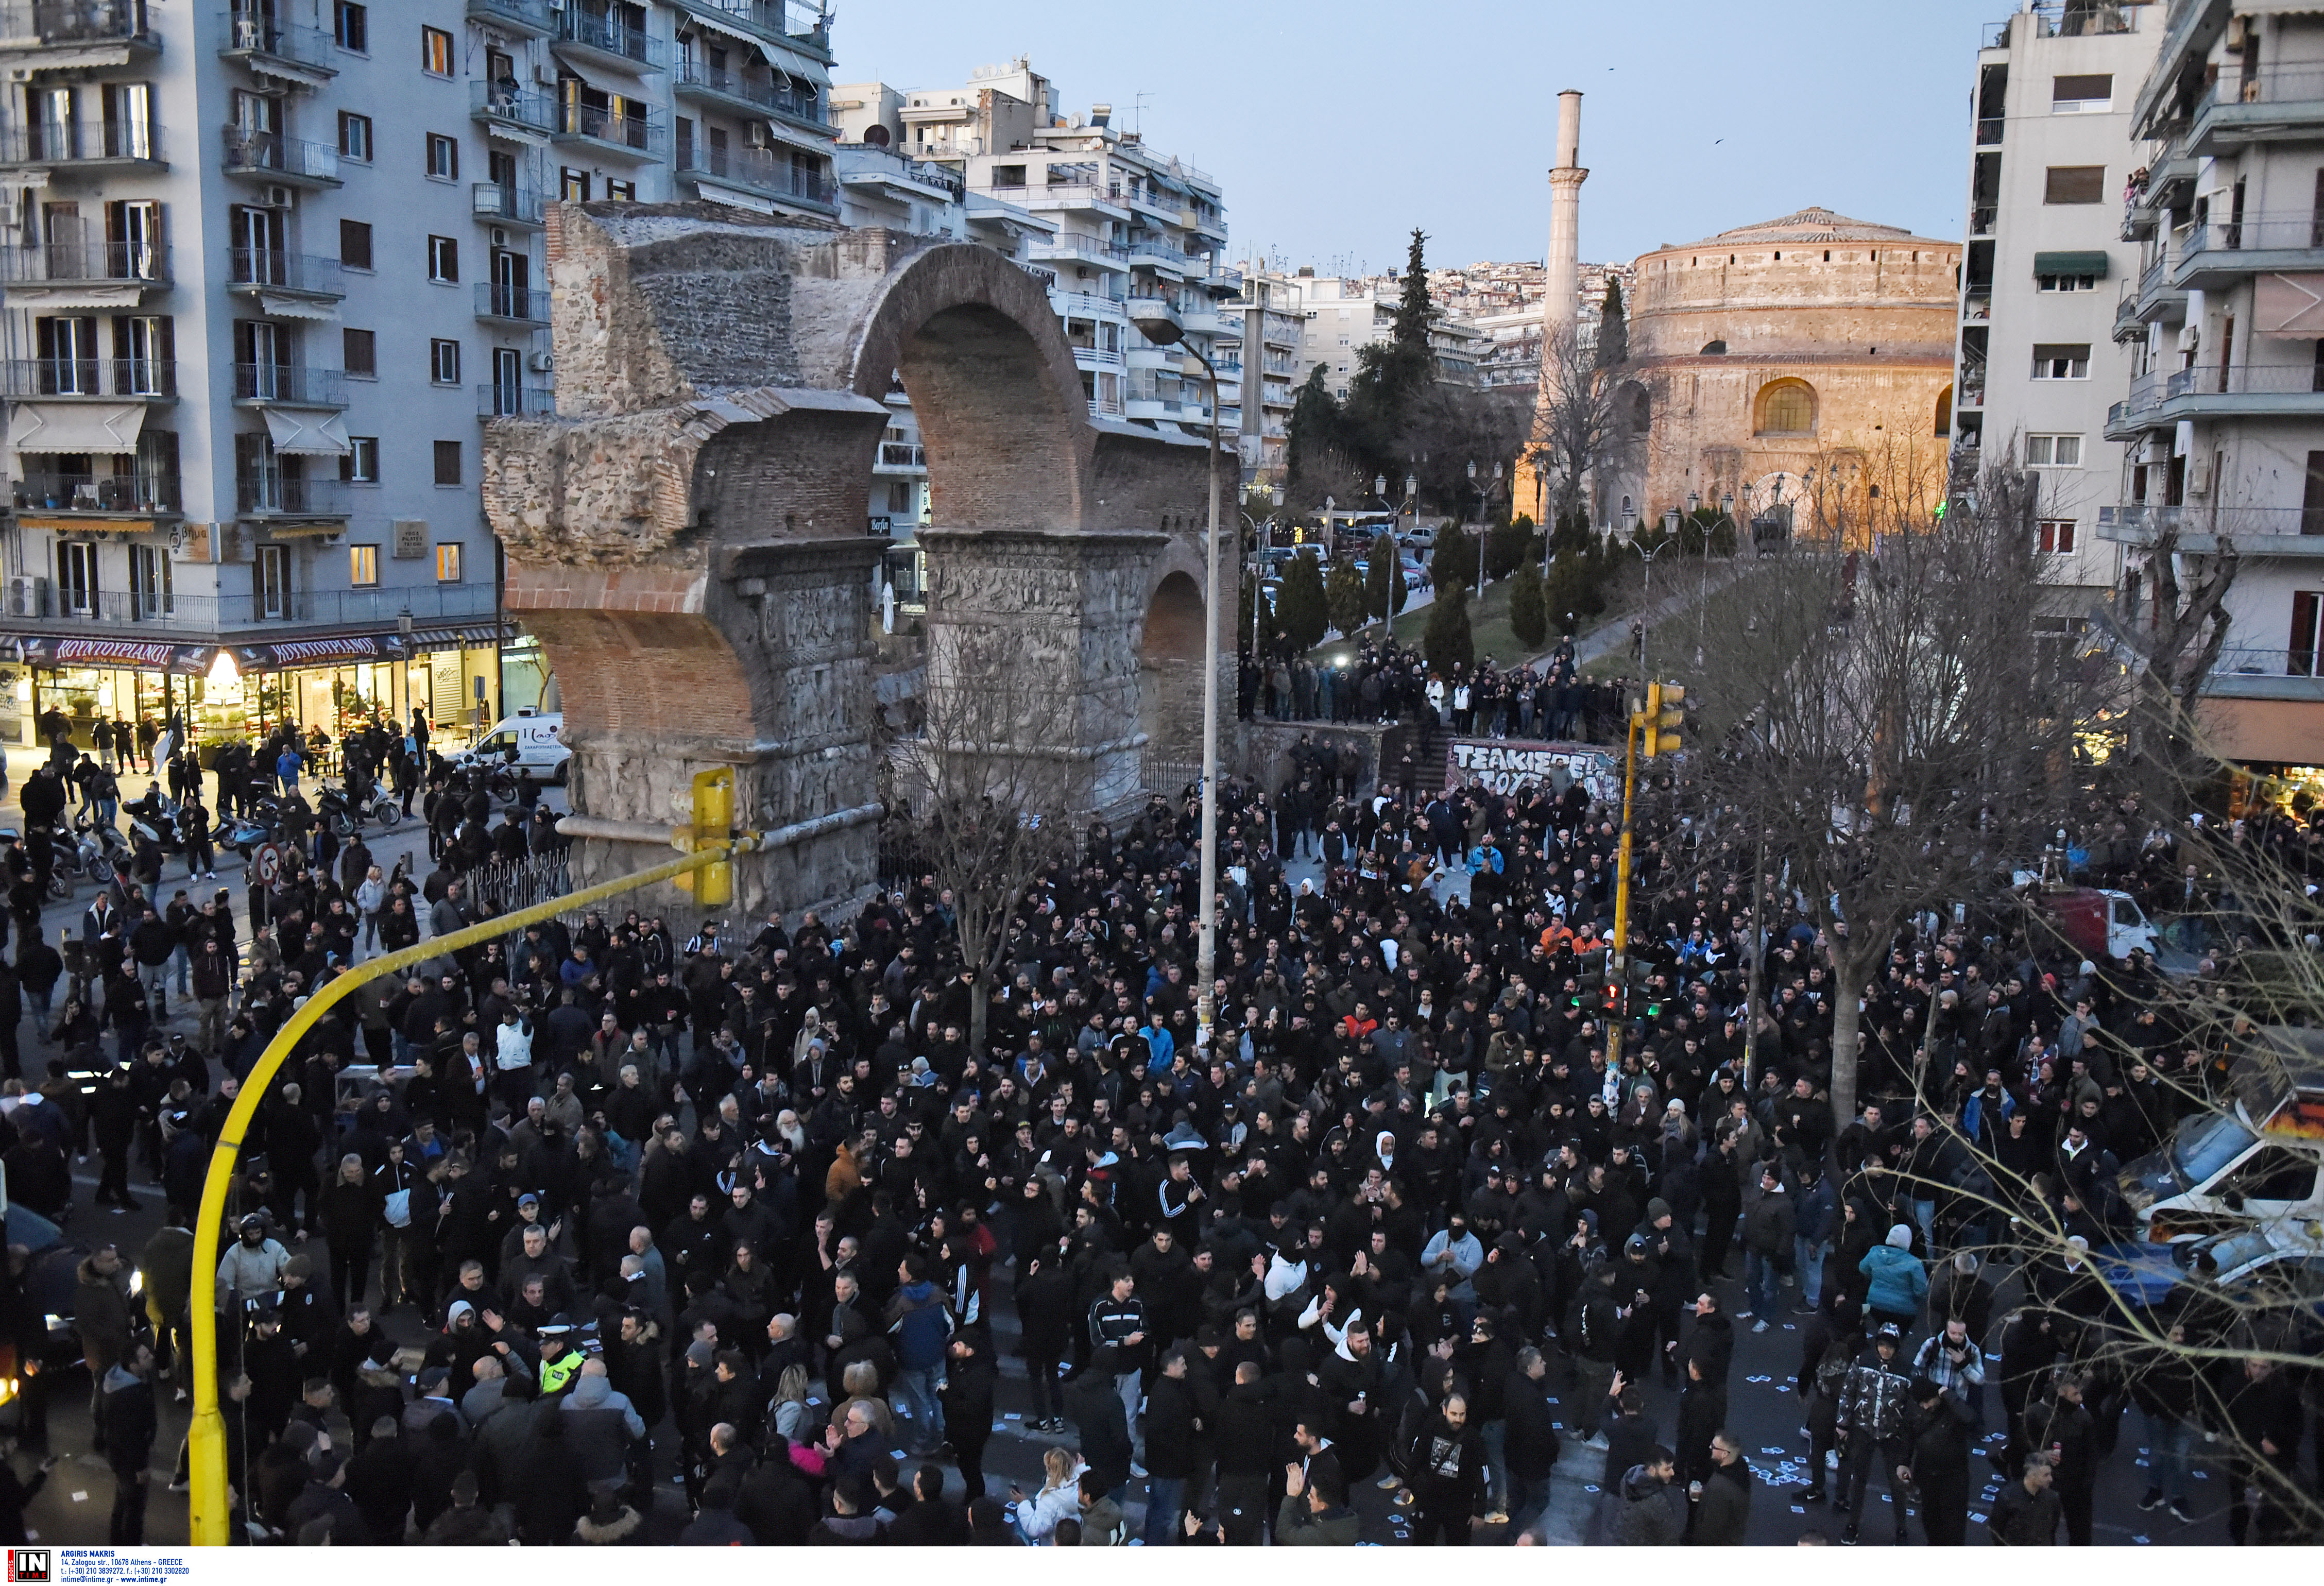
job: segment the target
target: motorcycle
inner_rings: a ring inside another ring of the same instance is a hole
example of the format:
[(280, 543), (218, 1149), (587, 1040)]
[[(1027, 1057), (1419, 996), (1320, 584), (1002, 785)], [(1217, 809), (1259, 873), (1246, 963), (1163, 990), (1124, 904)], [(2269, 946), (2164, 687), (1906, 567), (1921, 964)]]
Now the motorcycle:
[(129, 818), (131, 842), (150, 841), (165, 855), (177, 856), (182, 853), (183, 844), (177, 819), (179, 806), (150, 787), (144, 798), (124, 807)]
[(335, 834), (344, 840), (358, 833), (367, 819), (391, 830), (404, 817), (399, 800), (374, 790), (352, 793), (338, 787), (327, 784), (319, 791), (317, 812), (318, 819), (327, 822)]
[(108, 824), (98, 824), (84, 814), (74, 820), (73, 832), (79, 856), (79, 871), (90, 877), (100, 879), (110, 874), (116, 861), (126, 862), (132, 853), (131, 843), (117, 828)]

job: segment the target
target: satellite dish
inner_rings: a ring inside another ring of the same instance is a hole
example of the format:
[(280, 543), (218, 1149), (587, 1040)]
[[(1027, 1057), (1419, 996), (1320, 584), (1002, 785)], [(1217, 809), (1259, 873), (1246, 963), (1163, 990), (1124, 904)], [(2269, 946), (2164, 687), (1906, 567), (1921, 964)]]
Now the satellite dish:
[(862, 135), (862, 141), (865, 144), (884, 149), (890, 143), (891, 134), (884, 125), (875, 124), (866, 129)]

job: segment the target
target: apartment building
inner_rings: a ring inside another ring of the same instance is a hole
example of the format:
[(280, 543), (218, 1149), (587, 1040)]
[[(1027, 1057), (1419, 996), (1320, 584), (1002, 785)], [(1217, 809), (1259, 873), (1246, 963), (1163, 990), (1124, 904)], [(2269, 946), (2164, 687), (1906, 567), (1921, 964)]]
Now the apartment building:
[(480, 417), (541, 410), (553, 403), (541, 236), (549, 198), (716, 201), (755, 211), (838, 218), (825, 17), (793, 0), (0, 0), (0, 57), (10, 80), (0, 118), (0, 286), (5, 286), (10, 511), (0, 541), (5, 569), (0, 737), (20, 742), (38, 711), (60, 708), (76, 724), (181, 711), (212, 737), (290, 719), (337, 733), (361, 713), (421, 710), (466, 726), (540, 697), (539, 654), (500, 615), (496, 549), (479, 511)]
[(2318, 656), (2319, 618), (2324, 618), (2324, 18), (2306, 5), (2262, 0), (2175, 0), (2168, 6), (2094, 8), (2157, 30), (2153, 65), (2131, 100), (2132, 133), (2146, 143), (2141, 168), (2108, 189), (2129, 189), (2122, 233), (2142, 245), (2136, 287), (2122, 297), (2117, 321), (2134, 360), (2104, 434), (2124, 449), (2120, 509), (2098, 532), (2122, 549), (2117, 619), (2132, 626), (2152, 622), (2153, 579), (2145, 565), (2162, 530), (2175, 525), (2179, 554), (2200, 560), (2227, 543), (2239, 554), (2227, 647), (2210, 681), (2203, 716), (2216, 747), (2238, 761), (2280, 768), (2324, 768), (2324, 671)]
[(2123, 446), (2107, 436), (2107, 410), (2131, 379), (2134, 333), (2143, 330), (2123, 291), (2136, 292), (2135, 250), (2123, 243), (2116, 198), (2142, 158), (2131, 134), (2132, 103), (2153, 62), (2163, 30), (2161, 5), (2035, 5), (1988, 30), (1975, 66), (1960, 318), (1952, 394), (1952, 428), (1963, 469), (2006, 456), (2030, 468), (2039, 481), (2039, 550), (2058, 589), (2054, 613), (2062, 629), (2080, 625), (2117, 578), (2117, 547), (2098, 532), (2118, 499)]

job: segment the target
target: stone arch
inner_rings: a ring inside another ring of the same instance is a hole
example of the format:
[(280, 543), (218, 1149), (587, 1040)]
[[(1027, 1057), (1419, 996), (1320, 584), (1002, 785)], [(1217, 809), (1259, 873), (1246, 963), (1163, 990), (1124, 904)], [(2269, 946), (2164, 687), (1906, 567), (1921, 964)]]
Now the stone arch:
[(1754, 435), (1812, 435), (1816, 431), (1817, 397), (1813, 387), (1804, 380), (1794, 376), (1774, 380), (1762, 386), (1755, 400)]
[(1086, 401), (1070, 346), (1042, 287), (1022, 270), (986, 247), (942, 244), (919, 253), (883, 283), (859, 338), (851, 375), (856, 393), (878, 400), (899, 380), (910, 398), (926, 451), (933, 520), (947, 529), (1078, 530), (1087, 523), (1093, 458)]
[(1940, 438), (1950, 437), (1952, 425), (1953, 387), (1949, 382), (1940, 392), (1936, 401), (1933, 434)]
[(1202, 662), (1205, 649), (1206, 611), (1202, 580), (1186, 569), (1172, 567), (1157, 580), (1142, 622), (1139, 648), (1139, 706), (1141, 725), (1148, 740), (1147, 753), (1166, 761), (1185, 761), (1200, 758), (1202, 742)]

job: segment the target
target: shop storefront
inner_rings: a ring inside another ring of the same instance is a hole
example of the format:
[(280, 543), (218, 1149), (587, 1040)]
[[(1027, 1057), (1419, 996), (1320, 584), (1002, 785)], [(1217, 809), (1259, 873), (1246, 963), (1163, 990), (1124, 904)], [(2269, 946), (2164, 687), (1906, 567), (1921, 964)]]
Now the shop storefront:
[(188, 722), (198, 743), (261, 737), (281, 724), (324, 731), (334, 742), (371, 720), (400, 724), (418, 707), (440, 737), (467, 742), (500, 718), (505, 675), (511, 697), (538, 706), (546, 675), (537, 641), (485, 624), (478, 627), (325, 637), (223, 646), (25, 635), (0, 639), (0, 742), (34, 747), (49, 741), (41, 723), (62, 720), (74, 743), (87, 750), (97, 718), (161, 726), (174, 713)]

